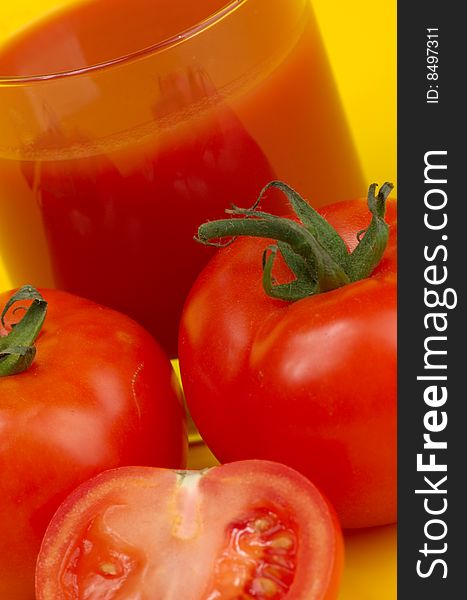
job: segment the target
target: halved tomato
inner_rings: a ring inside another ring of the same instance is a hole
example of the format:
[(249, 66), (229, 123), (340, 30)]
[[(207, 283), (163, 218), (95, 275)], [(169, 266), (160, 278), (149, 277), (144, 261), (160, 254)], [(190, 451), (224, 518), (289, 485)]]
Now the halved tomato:
[(147, 467), (125, 467), (108, 471), (83, 484), (62, 504), (48, 528), (37, 563), (36, 580), (37, 600), (326, 600), (337, 598), (343, 559), (342, 537), (333, 509), (309, 481), (289, 467), (266, 461), (241, 461), (201, 471), (177, 471)]

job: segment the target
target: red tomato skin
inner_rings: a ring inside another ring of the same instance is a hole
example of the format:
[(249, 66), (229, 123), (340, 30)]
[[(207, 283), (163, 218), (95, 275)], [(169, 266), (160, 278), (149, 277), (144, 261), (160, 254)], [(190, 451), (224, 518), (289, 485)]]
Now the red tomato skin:
[[(153, 338), (138, 324), (122, 314), (61, 291), (43, 289), (42, 293), (48, 302), (48, 312), (43, 329), (36, 343), (37, 355), (30, 369), (22, 374), (0, 378), (0, 598), (11, 600), (32, 600), (34, 596), (34, 567), (43, 534), (55, 510), (68, 493), (85, 480), (106, 469), (133, 464), (183, 467), (186, 459), (186, 434), (179, 387), (168, 360)], [(0, 305), (4, 306), (11, 293), (0, 295)]]
[[(242, 514), (263, 498), (278, 507), (294, 521), (299, 531), (299, 554), (293, 585), (287, 595), (287, 600), (334, 600), (338, 598), (344, 561), (344, 547), (341, 528), (334, 510), (313, 484), (299, 473), (283, 465), (269, 461), (247, 460), (218, 466), (204, 471), (199, 488), (200, 499), (198, 516), (201, 526), (196, 536), (184, 542), (193, 548), (192, 555), (196, 564), (197, 557), (207, 558), (201, 538), (212, 529), (218, 529), (223, 537), (226, 523)], [(112, 506), (125, 503), (128, 490), (155, 487), (154, 505), (173, 507), (177, 502), (179, 486), (176, 474), (167, 470), (144, 467), (124, 467), (104, 472), (81, 485), (69, 495), (56, 512), (44, 537), (36, 568), (36, 600), (69, 600), (63, 589), (63, 568), (73, 546), (86, 529), (85, 523)], [(200, 572), (206, 573), (205, 564), (201, 569), (180, 563), (179, 570), (188, 570), (193, 575), (184, 582), (191, 600), (200, 592), (199, 600), (205, 600), (209, 592), (209, 581), (197, 581)], [(181, 540), (164, 537), (157, 542), (162, 557), (176, 554)], [(173, 532), (173, 514), (165, 512), (158, 510), (164, 522), (156, 531)], [(134, 558), (139, 559), (146, 549), (133, 547)], [(149, 519), (142, 506), (136, 506), (149, 528)], [(209, 563), (208, 572), (213, 569)]]
[[(263, 292), (261, 256), (269, 241), (252, 238), (239, 239), (219, 252), (200, 275), (185, 304), (179, 339), (179, 358), (185, 395), (191, 413), (206, 443), (221, 462), (257, 458), (283, 462), (305, 474), (326, 494), (335, 507), (343, 527), (365, 527), (394, 522), (396, 517), (396, 209), (394, 200), (386, 208), (391, 237), (381, 262), (370, 277), (336, 290), (291, 303), (270, 298)], [(369, 217), (365, 200), (354, 200), (327, 206), (319, 209), (352, 249), (356, 245), (356, 233), (368, 225)], [(277, 276), (286, 276), (286, 266), (278, 265)]]

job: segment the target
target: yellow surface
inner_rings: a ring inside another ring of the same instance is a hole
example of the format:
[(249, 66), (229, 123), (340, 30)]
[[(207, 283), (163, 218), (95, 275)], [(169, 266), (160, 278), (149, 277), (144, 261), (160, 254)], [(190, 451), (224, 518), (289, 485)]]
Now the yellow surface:
[[(345, 0), (313, 0), (315, 11), (323, 34), (324, 40), (367, 180), (381, 183), (385, 180), (395, 181), (396, 177), (396, 1), (355, 0), (350, 3)], [(346, 534), (346, 566), (340, 600), (392, 600), (396, 598), (396, 526), (391, 526)], [(23, 0), (19, 2), (3, 3), (0, 13), (0, 41), (34, 18), (55, 7), (67, 4), (71, 0)], [(195, 446), (190, 454), (190, 466), (196, 468), (213, 464), (214, 459), (207, 449), (201, 446)], [(9, 282), (0, 258), (0, 291), (9, 288)]]

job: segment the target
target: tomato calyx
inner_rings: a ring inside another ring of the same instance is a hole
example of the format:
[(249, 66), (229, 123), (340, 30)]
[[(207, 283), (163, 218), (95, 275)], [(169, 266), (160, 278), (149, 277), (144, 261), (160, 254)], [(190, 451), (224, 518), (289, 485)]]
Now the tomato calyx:
[[(385, 220), (386, 201), (393, 187), (392, 183), (384, 182), (376, 196), (377, 183), (370, 185), (368, 193), (368, 207), (372, 217), (369, 227), (358, 234), (358, 244), (350, 254), (337, 231), (291, 187), (281, 181), (273, 181), (264, 187), (254, 205), (249, 210), (235, 206), (225, 211), (234, 217), (201, 224), (195, 239), (203, 244), (221, 247), (227, 245), (216, 240), (241, 236), (249, 236), (274, 239), (276, 243), (268, 247), (263, 256), (263, 288), (269, 296), (287, 301), (294, 301), (341, 287), (369, 276), (381, 260), (388, 241), (388, 226)], [(287, 198), (298, 220), (277, 216), (257, 209), (266, 193), (271, 187), (280, 190)], [(273, 264), (279, 251), (295, 278), (289, 283), (277, 283), (273, 276)]]
[[(34, 343), (39, 334), (45, 319), (47, 311), (47, 303), (40, 293), (30, 285), (25, 285), (12, 295), (3, 309), (0, 318), (1, 331), (5, 332), (2, 336), (0, 332), (0, 377), (17, 374), (27, 370), (32, 363), (36, 354), (36, 349)], [(13, 325), (8, 332), (5, 320), (6, 315), (14, 304), (24, 300), (31, 300), (31, 305), (27, 309), (18, 306), (14, 311), (23, 308), (26, 312), (20, 321)]]

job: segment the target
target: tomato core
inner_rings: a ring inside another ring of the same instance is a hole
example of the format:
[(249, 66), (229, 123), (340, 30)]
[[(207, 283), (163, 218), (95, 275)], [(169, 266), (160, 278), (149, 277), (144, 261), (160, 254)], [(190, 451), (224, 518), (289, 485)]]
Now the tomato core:
[(285, 597), (293, 581), (296, 567), (297, 535), (292, 526), (284, 523), (278, 515), (270, 510), (260, 508), (247, 518), (232, 524), (228, 532), (228, 545), (216, 562), (214, 588), (205, 600), (280, 600)]

